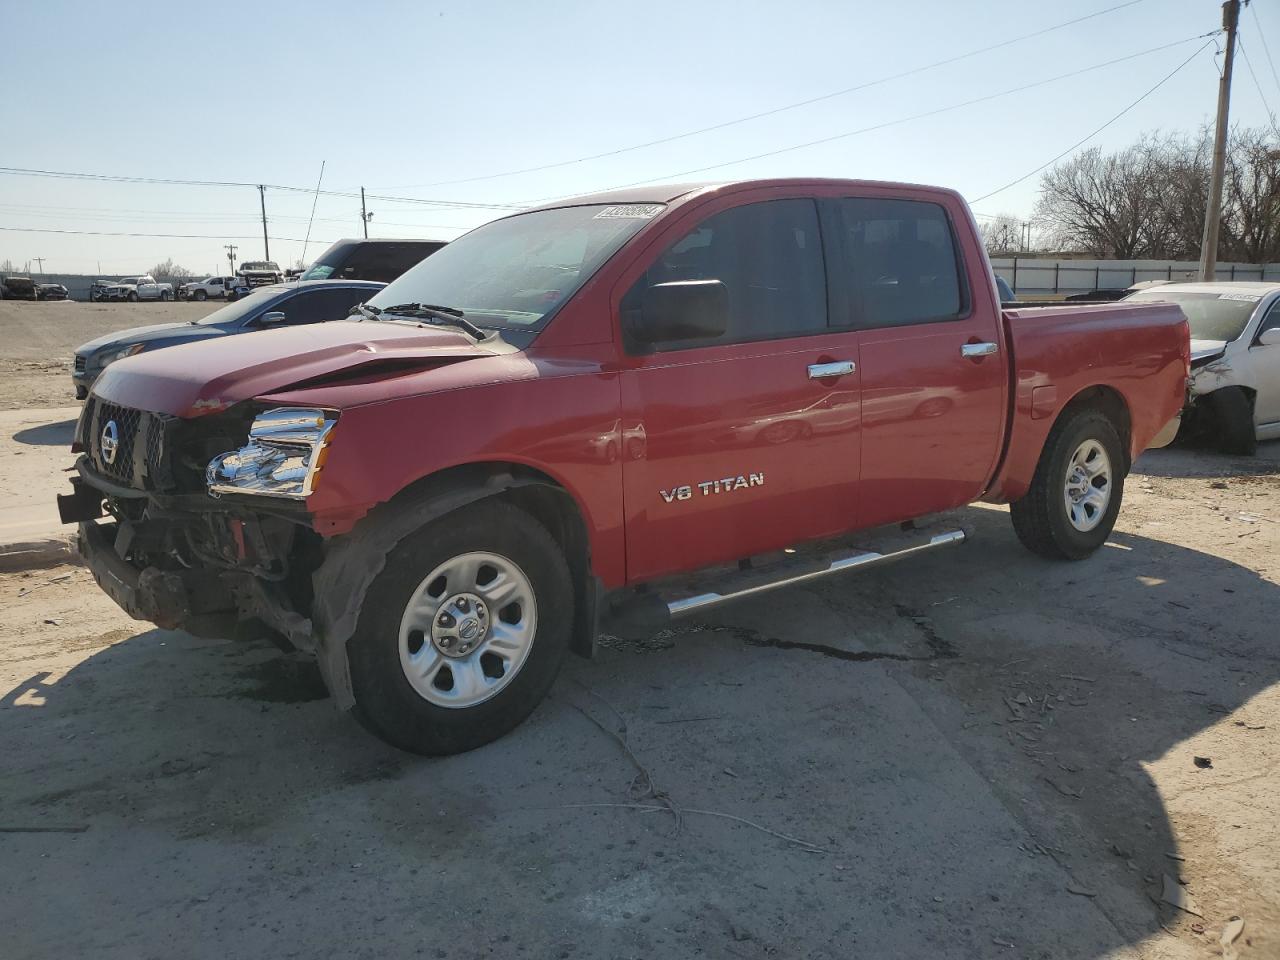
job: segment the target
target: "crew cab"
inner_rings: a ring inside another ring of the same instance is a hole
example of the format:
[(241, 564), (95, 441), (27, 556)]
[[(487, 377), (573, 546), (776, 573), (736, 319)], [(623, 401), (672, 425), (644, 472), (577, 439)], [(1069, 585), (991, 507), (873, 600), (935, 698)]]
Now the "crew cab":
[(926, 518), (981, 500), (1010, 504), (1015, 535), (1045, 558), (1083, 559), (1099, 548), (1114, 526), (1131, 460), (1176, 424), (1189, 372), (1189, 328), (1179, 308), (1162, 302), (1002, 310), (990, 265), (964, 199), (948, 189), (861, 181), (776, 180), (632, 189), (571, 200), (495, 220), (448, 244), (375, 295), (351, 320), (182, 346), (114, 362), (95, 384), (76, 429), (77, 474), (58, 504), (99, 584), (134, 618), (220, 637), (246, 622), (317, 658), (334, 701), (394, 745), (428, 755), (470, 750), (515, 728), (546, 694), (567, 652), (589, 655), (603, 620), (641, 630), (745, 596), (962, 542), (964, 527), (931, 532)]
[(109, 284), (102, 291), (100, 299), (111, 301), (123, 301), (136, 302), (142, 300), (152, 300), (169, 301), (174, 297), (172, 283), (159, 283), (150, 275), (134, 277), (127, 277)]

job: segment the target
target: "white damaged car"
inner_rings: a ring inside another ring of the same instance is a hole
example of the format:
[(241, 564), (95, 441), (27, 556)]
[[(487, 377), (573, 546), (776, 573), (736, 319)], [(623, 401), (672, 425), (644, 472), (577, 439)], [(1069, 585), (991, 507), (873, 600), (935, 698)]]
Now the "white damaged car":
[(1280, 282), (1216, 282), (1170, 284), (1146, 288), (1125, 298), (1125, 302), (1167, 301), (1178, 305), (1188, 318), (1191, 336), (1191, 378), (1187, 408), (1184, 412), (1182, 434), (1210, 437), (1224, 453), (1253, 454), (1258, 441), (1280, 438)]

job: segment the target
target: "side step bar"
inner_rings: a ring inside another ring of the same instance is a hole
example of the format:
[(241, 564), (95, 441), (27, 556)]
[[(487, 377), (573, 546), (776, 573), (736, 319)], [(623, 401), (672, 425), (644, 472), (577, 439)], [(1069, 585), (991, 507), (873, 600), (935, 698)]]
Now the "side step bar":
[(683, 599), (671, 601), (667, 605), (669, 615), (673, 618), (684, 616), (736, 600), (795, 585), (854, 569), (879, 565), (934, 548), (965, 541), (964, 531), (956, 530), (932, 536), (929, 541), (887, 553), (862, 552), (832, 561), (824, 568), (788, 575), (724, 594), (710, 592)]
[(708, 591), (674, 599), (660, 597), (660, 586), (656, 585), (653, 592), (626, 594), (609, 605), (605, 617), (609, 629), (622, 633), (652, 633), (674, 619), (705, 611), (733, 601), (808, 582), (832, 575), (888, 563), (935, 548), (964, 542), (967, 536), (961, 529), (932, 535), (928, 540), (885, 552), (861, 551), (831, 560), (818, 567), (806, 560), (783, 563), (771, 570), (747, 571), (725, 577), (726, 586), (734, 587), (721, 592)]

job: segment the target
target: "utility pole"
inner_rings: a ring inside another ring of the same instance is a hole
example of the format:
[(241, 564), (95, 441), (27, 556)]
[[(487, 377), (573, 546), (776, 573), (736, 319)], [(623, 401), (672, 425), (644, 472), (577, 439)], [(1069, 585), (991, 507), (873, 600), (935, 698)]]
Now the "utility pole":
[(32, 258), (38, 265), (38, 274), (43, 276), (43, 266), (44, 258), (40, 257), (34, 257)]
[(263, 229), (264, 249), (264, 259), (270, 261), (267, 223), (267, 219), (265, 209), (265, 185), (259, 185)]
[(1200, 280), (1207, 282), (1215, 279), (1228, 127), (1229, 104), (1240, 0), (1227, 0), (1223, 4), (1223, 27), (1227, 35), (1225, 54), (1219, 89), (1213, 159), (1202, 244), (1200, 271)]
[(233, 276), (235, 273), (235, 266), (237, 245), (229, 244), (224, 246), (227, 251), (227, 257), (230, 263), (230, 271)]
[(361, 215), (364, 238), (368, 238), (367, 224), (369, 220), (369, 215), (366, 210), (365, 195), (365, 190), (363, 186), (361, 188), (361, 195), (362, 211)]

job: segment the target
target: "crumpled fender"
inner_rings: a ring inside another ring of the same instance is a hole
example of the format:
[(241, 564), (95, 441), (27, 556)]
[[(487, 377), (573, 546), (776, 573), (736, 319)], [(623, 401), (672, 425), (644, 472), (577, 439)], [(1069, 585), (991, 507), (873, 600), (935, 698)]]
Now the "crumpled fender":
[(355, 704), (346, 645), (354, 634), (367, 590), (386, 565), (387, 557), (401, 540), (435, 519), (469, 504), (518, 487), (543, 483), (537, 478), (521, 478), (502, 471), (477, 484), (475, 477), (446, 477), (417, 491), (417, 495), (379, 505), (349, 533), (332, 539), (326, 546), (326, 558), (313, 575), (312, 628), (320, 670), (338, 709), (350, 710)]

